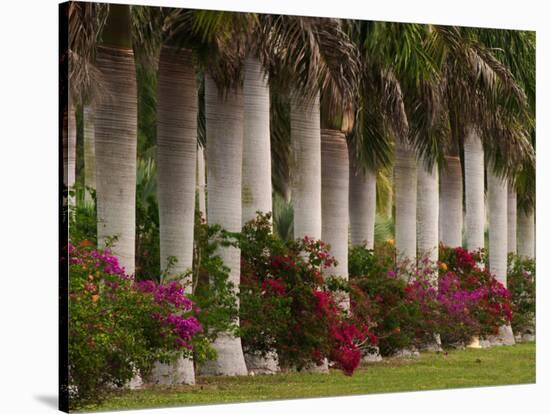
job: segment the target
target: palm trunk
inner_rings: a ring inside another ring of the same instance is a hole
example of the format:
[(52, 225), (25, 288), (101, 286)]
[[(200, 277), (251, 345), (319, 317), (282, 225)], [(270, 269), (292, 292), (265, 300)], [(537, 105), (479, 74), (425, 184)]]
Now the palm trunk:
[(293, 167), (292, 199), (294, 211), (294, 238), (301, 238), (305, 236), (320, 240), (322, 233), (321, 202), (321, 140), (319, 95), (317, 94), (312, 101), (305, 101), (295, 96), (291, 97), (291, 141), (293, 156), (292, 169)]
[(203, 219), (206, 219), (206, 190), (205, 167), (205, 161), (204, 148), (198, 144), (197, 151), (197, 183), (198, 201), (198, 205), (199, 211)]
[(408, 261), (414, 260), (416, 256), (416, 219), (417, 197), (417, 180), (416, 157), (414, 151), (410, 148), (409, 144), (400, 139), (396, 139), (396, 148), (394, 172), (395, 196), (395, 244), (398, 257), (403, 260)]
[(535, 231), (534, 210), (527, 212), (520, 210), (518, 216), (518, 234), (517, 241), (518, 255), (524, 257), (531, 258), (535, 258)]
[(459, 157), (446, 156), (446, 168), (440, 168), (440, 180), (441, 180), (439, 201), (440, 205), (439, 216), (439, 239), (445, 246), (454, 247), (462, 246), (463, 207), (463, 192), (462, 171)]
[(506, 287), (507, 271), (507, 184), (505, 179), (497, 176), (490, 166), (487, 173), (487, 181), (489, 206), (489, 258), (490, 270), (501, 283)]
[(471, 250), (475, 250), (484, 247), (484, 234), (485, 216), (484, 193), (484, 154), (482, 144), (477, 131), (476, 127), (470, 127), (467, 131), (464, 143), (465, 192), (466, 210), (465, 221), (466, 247)]
[(507, 252), (510, 253), (510, 252), (515, 254), (517, 251), (517, 196), (516, 192), (510, 184), (508, 187), (507, 216)]
[[(428, 259), (433, 263), (437, 263), (438, 259), (438, 233), (439, 201), (438, 169), (437, 164), (432, 167), (431, 171), (427, 168), (424, 162), (420, 160), (417, 165), (417, 241), (419, 257)], [(437, 278), (437, 272), (434, 276)]]
[(88, 188), (95, 190), (96, 188), (96, 177), (95, 154), (95, 124), (93, 107), (90, 105), (85, 105), (83, 111), (84, 137), (83, 136), (84, 152), (84, 182), (86, 187), (84, 200), (86, 204), (90, 204), (92, 201), (92, 197)]
[(242, 220), (243, 224), (255, 218), (257, 210), (266, 213), (272, 211), (271, 155), (270, 140), (270, 105), (269, 88), (266, 77), (257, 58), (248, 57), (245, 62), (243, 91), (244, 99), (244, 124), (242, 200)]
[[(157, 138), (157, 164), (161, 267), (168, 279), (178, 279), (184, 284), (187, 294), (192, 291), (190, 278), (181, 279), (182, 275), (192, 268), (195, 200), (195, 185), (197, 134), (197, 118), (198, 104), (197, 89), (191, 51), (164, 46), (161, 51), (159, 62), (158, 83)], [(181, 357), (173, 364), (156, 363), (152, 373), (153, 382), (165, 385), (182, 384), (195, 384), (195, 377), (192, 359)], [(169, 257), (175, 258), (176, 262), (168, 269)]]
[[(322, 239), (330, 245), (330, 252), (335, 258), (338, 263), (337, 267), (329, 268), (326, 274), (338, 276), (348, 280), (348, 231), (349, 209), (349, 179), (350, 171), (347, 145), (344, 133), (337, 130), (323, 129), (321, 133), (322, 143), (321, 149), (322, 155)], [(349, 306), (349, 298), (345, 298), (343, 302), (347, 309)]]
[(137, 125), (137, 94), (134, 55), (131, 47), (129, 6), (111, 5), (108, 20), (104, 33), (105, 44), (98, 47), (97, 54), (97, 66), (102, 73), (104, 84), (108, 94), (97, 106), (96, 121), (96, 172), (98, 235), (98, 243), (100, 247), (105, 247), (107, 240), (113, 236), (117, 238), (112, 250), (128, 274), (133, 274), (135, 267), (135, 216)]
[(349, 217), (350, 237), (352, 246), (364, 245), (368, 249), (374, 248), (374, 231), (376, 211), (376, 173), (368, 168), (364, 170), (358, 166), (352, 153), (350, 151), (349, 172)]
[(393, 167), (392, 169), (389, 176), (388, 177), (390, 188), (387, 197), (387, 201), (385, 207), (385, 209), (383, 213), (385, 217), (389, 219), (392, 218), (393, 212), (394, 193), (393, 176)]
[[(487, 172), (487, 180), (489, 219), (489, 264), (491, 273), (506, 287), (507, 283), (507, 260), (508, 240), (507, 223), (508, 219), (507, 214), (507, 203), (508, 199), (507, 192), (507, 180), (496, 175), (492, 167), (490, 165)], [(513, 345), (515, 342), (513, 332), (510, 324), (499, 327), (498, 336), (489, 338), (490, 342), (507, 345)]]
[[(466, 130), (464, 141), (464, 159), (465, 213), (465, 247), (471, 250), (476, 250), (484, 247), (484, 228), (486, 219), (485, 210), (484, 183), (484, 152), (477, 128), (471, 125)], [(474, 337), (471, 343), (475, 344), (478, 338)]]
[[(205, 99), (208, 165), (207, 166), (208, 198), (207, 219), (209, 224), (218, 224), (228, 231), (237, 232), (241, 230), (242, 216), (242, 206), (241, 202), (242, 188), (243, 112), (243, 100), (242, 89), (228, 91), (225, 98), (221, 96), (215, 83), (207, 74), (205, 81)], [(221, 334), (212, 345), (217, 352), (217, 359), (204, 364), (201, 370), (204, 374), (215, 375), (248, 375), (246, 367), (240, 338), (227, 334)], [(218, 252), (224, 263), (230, 270), (229, 280), (234, 283), (237, 295), (240, 282), (240, 249), (233, 247), (220, 247)]]
[[(63, 176), (65, 185), (70, 191), (75, 184), (76, 170), (76, 120), (75, 109), (70, 96), (69, 95), (67, 114), (66, 112), (65, 130), (63, 136), (64, 174)], [(74, 197), (69, 196), (67, 201), (69, 206), (74, 206)]]

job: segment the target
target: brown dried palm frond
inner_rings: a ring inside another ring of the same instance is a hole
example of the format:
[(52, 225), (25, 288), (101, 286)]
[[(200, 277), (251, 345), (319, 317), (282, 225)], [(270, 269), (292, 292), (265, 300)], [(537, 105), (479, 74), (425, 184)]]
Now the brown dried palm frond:
[(71, 2), (68, 7), (68, 29), (69, 47), (68, 51), (69, 69), (69, 84), (71, 96), (75, 102), (88, 102), (101, 95), (102, 91), (102, 87), (101, 74), (94, 65), (96, 45), (99, 35), (107, 17), (108, 11), (108, 5), (99, 3)]

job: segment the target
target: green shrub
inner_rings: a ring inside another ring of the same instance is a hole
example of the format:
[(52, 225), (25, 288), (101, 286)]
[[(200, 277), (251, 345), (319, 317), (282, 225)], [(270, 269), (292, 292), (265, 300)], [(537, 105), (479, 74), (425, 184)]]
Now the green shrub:
[(508, 266), (507, 285), (510, 292), (514, 310), (512, 320), (512, 326), (514, 333), (519, 334), (530, 333), (534, 334), (535, 330), (536, 287), (535, 285), (536, 269), (536, 263), (534, 259), (522, 257), (513, 254), (509, 254), (508, 259)]
[(89, 241), (76, 246), (68, 245), (69, 275), (69, 392), (73, 406), (89, 400), (98, 401), (113, 387), (125, 385), (137, 372), (146, 377), (155, 359), (166, 362), (182, 354), (190, 355), (194, 347), (204, 349), (206, 345), (203, 338), (197, 335), (203, 328), (194, 316), (193, 302), (183, 294), (183, 288), (177, 281), (164, 285), (159, 285), (152, 281), (135, 282), (132, 276), (126, 275), (118, 263), (118, 259), (107, 250), (101, 251), (94, 249)]

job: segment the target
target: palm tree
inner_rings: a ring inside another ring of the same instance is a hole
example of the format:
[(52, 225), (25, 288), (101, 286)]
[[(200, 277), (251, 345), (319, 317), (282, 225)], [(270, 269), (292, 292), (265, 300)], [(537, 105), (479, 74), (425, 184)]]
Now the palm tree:
[(535, 258), (535, 225), (534, 212), (533, 210), (525, 211), (521, 208), (518, 214), (518, 224), (517, 247), (517, 252), (519, 256), (530, 258)]
[(268, 79), (258, 57), (248, 56), (245, 61), (244, 66), (243, 92), (244, 100), (244, 138), (243, 147), (242, 220), (243, 224), (256, 217), (256, 211), (267, 212), (272, 212), (271, 158), (270, 133), (270, 99)]
[(517, 212), (517, 194), (513, 186), (509, 183), (507, 191), (507, 252), (517, 254), (517, 219), (518, 221)]
[(501, 282), (506, 286), (507, 264), (507, 183), (506, 179), (497, 175), (493, 170), (493, 166), (489, 166), (487, 172), (488, 203), (489, 215), (489, 262), (491, 273)]
[(348, 279), (348, 233), (349, 193), (350, 173), (348, 151), (345, 134), (339, 130), (331, 129), (322, 129), (321, 134), (322, 185), (322, 239), (329, 244), (331, 253), (338, 262), (338, 267), (329, 269), (329, 274), (336, 275)]
[(136, 77), (132, 46), (130, 20), (130, 7), (126, 5), (110, 5), (107, 19), (103, 32), (102, 42), (97, 49), (97, 66), (101, 73), (108, 96), (98, 102), (95, 122), (96, 154), (96, 172), (98, 232), (98, 245), (105, 248), (110, 238), (116, 237), (116, 241), (112, 249), (129, 275), (134, 273), (135, 259), (135, 209), (136, 175), (137, 121), (137, 100)]
[(319, 98), (317, 94), (313, 99), (309, 100), (295, 96), (291, 98), (291, 134), (293, 175), (292, 180), (292, 200), (294, 211), (294, 238), (300, 238), (306, 236), (316, 239), (321, 239), (322, 235), (321, 192), (321, 134)]
[(469, 250), (475, 250), (484, 246), (485, 209), (484, 194), (484, 153), (482, 143), (477, 130), (474, 126), (470, 126), (464, 138), (464, 159), (465, 189), (465, 224), (466, 246)]
[(206, 219), (206, 187), (205, 166), (206, 168), (205, 160), (204, 149), (201, 145), (197, 145), (197, 185), (198, 205), (199, 211), (204, 219)]
[(368, 250), (374, 248), (374, 234), (376, 210), (376, 173), (368, 168), (363, 169), (359, 166), (354, 153), (350, 146), (349, 157), (349, 218), (350, 240), (353, 246), (365, 245)]
[(439, 240), (445, 245), (451, 247), (457, 247), (462, 246), (463, 208), (463, 182), (461, 162), (459, 157), (450, 155), (445, 157), (445, 165), (440, 166), (439, 175), (440, 180), (439, 219)]
[[(219, 224), (226, 230), (236, 232), (240, 231), (242, 223), (242, 206), (241, 202), (242, 186), (243, 125), (244, 109), (242, 87), (238, 86), (230, 89), (223, 95), (211, 76), (207, 74), (205, 78), (205, 98), (207, 143), (206, 147), (208, 162), (207, 170), (208, 192), (207, 219), (210, 224)], [(208, 362), (200, 369), (205, 374), (240, 375), (247, 375), (247, 368), (245, 362), (240, 338), (229, 334), (222, 334), (215, 341), (213, 345), (217, 352), (217, 360)], [(229, 280), (238, 287), (240, 282), (240, 250), (235, 247), (224, 247), (219, 249), (219, 254), (225, 264), (230, 270)]]
[(83, 136), (84, 152), (84, 183), (87, 188), (85, 192), (85, 203), (88, 204), (92, 201), (91, 194), (88, 188), (92, 190), (96, 190), (96, 178), (95, 155), (95, 128), (94, 111), (92, 105), (84, 105), (83, 112), (83, 120), (84, 132)]
[(431, 169), (421, 162), (419, 162), (417, 168), (417, 198), (418, 202), (417, 209), (417, 232), (418, 254), (422, 257), (427, 257), (433, 262), (437, 262), (438, 258), (438, 246), (439, 240), (438, 236), (439, 202), (439, 189), (438, 170), (437, 165), (433, 165)]
[[(76, 128), (76, 119), (73, 101), (69, 92), (68, 108), (64, 116), (65, 122), (63, 137), (64, 159), (64, 173), (63, 178), (64, 184), (69, 190), (75, 185), (76, 170), (76, 137), (77, 133)], [(75, 200), (73, 196), (69, 195), (67, 202), (69, 207), (74, 206)]]
[[(164, 45), (160, 53), (158, 74), (157, 145), (157, 167), (161, 268), (165, 274), (166, 279), (180, 279), (187, 293), (192, 291), (192, 282), (189, 277), (181, 278), (192, 268), (195, 202), (195, 180), (197, 156), (197, 123), (198, 101), (195, 71), (190, 50)], [(175, 365), (161, 364), (157, 363), (153, 372), (154, 382), (162, 384), (195, 383), (193, 364), (192, 359), (180, 358)], [(169, 268), (170, 258), (175, 258), (176, 262)]]

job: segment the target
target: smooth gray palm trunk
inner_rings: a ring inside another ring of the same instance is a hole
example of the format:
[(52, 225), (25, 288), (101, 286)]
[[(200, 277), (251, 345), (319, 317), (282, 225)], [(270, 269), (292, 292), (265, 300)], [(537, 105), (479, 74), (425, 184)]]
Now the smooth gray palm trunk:
[(294, 238), (301, 238), (305, 236), (320, 240), (322, 233), (321, 204), (321, 138), (319, 96), (318, 94), (311, 100), (305, 100), (295, 96), (291, 96), (291, 141), (293, 158), (292, 159), (292, 200), (294, 211)]
[[(436, 163), (430, 170), (423, 161), (419, 161), (417, 165), (417, 240), (418, 256), (422, 259), (429, 259), (434, 265), (438, 260), (438, 254), (439, 196), (438, 167)], [(433, 275), (437, 281), (437, 272)]]
[[(195, 201), (195, 187), (198, 97), (191, 51), (164, 46), (161, 51), (159, 62), (158, 84), (157, 135), (157, 166), (161, 267), (165, 274), (165, 280), (176, 280), (181, 281), (187, 293), (192, 292), (192, 280), (190, 276), (182, 277), (185, 273), (192, 269)], [(195, 384), (195, 377), (192, 359), (180, 357), (174, 364), (155, 363), (152, 375), (153, 382), (161, 385), (186, 384)], [(172, 266), (168, 266), (170, 257), (177, 260)]]
[(459, 157), (446, 156), (446, 167), (441, 167), (439, 171), (440, 176), (439, 211), (439, 239), (445, 246), (454, 247), (462, 246), (463, 208), (463, 187), (461, 163)]
[(527, 212), (521, 209), (518, 213), (518, 235), (517, 239), (518, 247), (518, 255), (524, 257), (531, 258), (535, 258), (535, 217), (533, 209)]
[[(228, 90), (225, 96), (221, 95), (213, 79), (208, 74), (205, 79), (205, 99), (207, 142), (207, 176), (208, 188), (207, 219), (209, 224), (218, 224), (228, 231), (237, 232), (241, 230), (242, 218), (242, 206), (241, 202), (242, 186), (243, 122), (243, 97), (241, 88)], [(205, 362), (201, 370), (202, 374), (213, 375), (248, 375), (246, 367), (240, 338), (227, 334), (221, 334), (212, 345), (217, 352), (217, 360)], [(234, 283), (237, 294), (240, 281), (240, 249), (233, 247), (219, 247), (218, 252), (224, 263), (230, 270), (229, 280)]]
[(86, 188), (84, 200), (86, 204), (92, 203), (92, 197), (89, 189), (96, 190), (96, 177), (95, 154), (95, 115), (92, 105), (84, 105), (83, 112), (83, 126), (84, 134), (83, 138), (84, 154), (84, 181)]
[(398, 138), (396, 142), (394, 173), (395, 197), (395, 245), (399, 260), (414, 261), (416, 256), (416, 224), (417, 217), (416, 213), (417, 205), (417, 177), (416, 156), (409, 144)]
[[(69, 100), (67, 112), (67, 117), (65, 127), (66, 128), (63, 134), (63, 144), (64, 152), (63, 150), (64, 162), (64, 173), (63, 177), (65, 186), (70, 190), (74, 186), (76, 174), (76, 118), (74, 105), (72, 104), (72, 100), (69, 96)], [(68, 202), (69, 206), (74, 206), (74, 197), (68, 195)]]
[[(335, 257), (338, 266), (327, 269), (326, 274), (341, 277), (348, 281), (348, 245), (349, 189), (349, 177), (350, 173), (348, 151), (345, 135), (340, 130), (323, 129), (321, 133), (322, 141), (321, 151), (322, 157), (322, 239), (330, 245), (330, 254)], [(349, 297), (345, 297), (342, 302), (345, 308), (349, 308)]]
[(506, 287), (507, 271), (507, 185), (506, 180), (496, 175), (490, 166), (487, 171), (487, 184), (488, 198), (489, 220), (489, 256), (490, 270), (501, 283)]
[[(302, 238), (306, 236), (315, 239), (322, 239), (322, 203), (321, 192), (322, 188), (321, 169), (321, 138), (319, 92), (311, 100), (292, 94), (290, 101), (291, 135), (292, 157), (292, 199), (294, 215), (294, 238)], [(313, 372), (328, 373), (328, 362), (326, 358), (320, 366), (312, 365), (306, 369)]]
[(266, 76), (257, 58), (248, 57), (245, 62), (244, 71), (243, 93), (244, 99), (244, 123), (243, 156), (242, 208), (242, 218), (243, 224), (255, 218), (257, 210), (266, 213), (272, 211), (271, 155), (270, 138), (270, 102), (269, 87)]
[[(269, 88), (267, 76), (263, 70), (258, 59), (250, 56), (245, 60), (243, 87), (244, 115), (243, 160), (242, 199), (242, 225), (249, 221), (255, 219), (258, 211), (264, 213), (272, 212), (273, 207), (272, 196), (271, 167), (270, 122), (270, 101)], [(248, 370), (257, 373), (272, 373), (278, 371), (278, 359), (276, 353), (270, 353), (266, 358), (252, 353), (246, 353), (245, 358)]]
[[(507, 206), (508, 198), (507, 193), (508, 185), (506, 179), (498, 176), (490, 165), (487, 171), (488, 208), (489, 212), (489, 263), (491, 272), (506, 288), (507, 284), (507, 262), (508, 240), (507, 223), (508, 219), (507, 214)], [(492, 342), (507, 345), (512, 345), (516, 342), (510, 324), (499, 327), (499, 332), (497, 336), (489, 339)]]
[(475, 250), (484, 247), (485, 206), (484, 195), (484, 153), (482, 144), (476, 127), (468, 127), (464, 142), (464, 160), (465, 182), (465, 202), (466, 206), (465, 223), (466, 247), (470, 250)]
[(515, 254), (517, 251), (517, 196), (516, 192), (512, 186), (508, 184), (507, 211), (507, 252), (510, 253), (510, 252)]
[(202, 218), (206, 220), (206, 192), (205, 161), (204, 148), (199, 145), (197, 147), (197, 185), (198, 203), (198, 207), (201, 214)]
[(363, 245), (368, 249), (374, 248), (374, 236), (376, 209), (376, 173), (368, 168), (365, 169), (358, 166), (351, 151), (349, 157), (349, 223), (350, 239), (352, 246), (358, 246)]
[(98, 227), (97, 232), (99, 247), (105, 247), (107, 240), (113, 236), (117, 238), (112, 250), (128, 274), (133, 274), (135, 266), (135, 213), (136, 179), (137, 119), (137, 99), (136, 76), (132, 49), (99, 46), (97, 52), (97, 66), (101, 72), (107, 94), (97, 105), (95, 124), (96, 152), (96, 182)]

